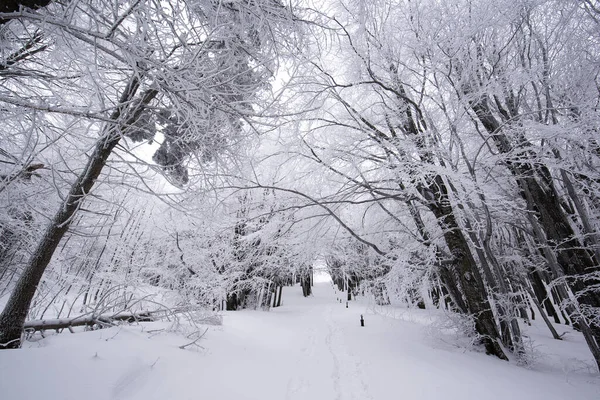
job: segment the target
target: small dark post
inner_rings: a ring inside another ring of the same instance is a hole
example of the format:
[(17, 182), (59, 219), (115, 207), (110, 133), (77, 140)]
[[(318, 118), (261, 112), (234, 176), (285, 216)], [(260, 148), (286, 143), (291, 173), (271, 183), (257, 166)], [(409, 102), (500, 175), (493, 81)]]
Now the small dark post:
[(361, 320), (360, 318), (361, 326), (362, 327), (364, 327), (364, 319), (362, 314), (361, 316)]
[(346, 308), (348, 308), (348, 302), (346, 302)]

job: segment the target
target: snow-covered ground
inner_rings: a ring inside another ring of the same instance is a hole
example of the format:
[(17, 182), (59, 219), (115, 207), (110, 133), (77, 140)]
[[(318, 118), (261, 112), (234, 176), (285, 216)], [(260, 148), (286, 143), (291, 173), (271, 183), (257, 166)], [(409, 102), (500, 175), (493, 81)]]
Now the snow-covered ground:
[[(553, 341), (542, 325), (535, 324), (525, 331), (536, 354), (527, 368), (493, 358), (461, 346), (455, 336), (438, 329), (439, 311), (386, 308), (375, 310), (366, 302), (351, 302), (348, 309), (336, 300), (337, 294), (328, 282), (315, 285), (313, 297), (303, 298), (299, 287), (284, 289), (283, 306), (270, 312), (254, 311), (226, 312), (222, 326), (212, 326), (199, 343), (202, 347), (190, 346), (183, 350), (178, 347), (191, 340), (159, 329), (168, 327), (167, 323), (150, 323), (76, 334), (62, 333), (27, 345), (25, 349), (0, 352), (0, 398), (4, 400), (77, 399), (183, 400), (188, 399), (256, 400), (313, 399), (317, 400), (376, 399), (529, 399), (600, 399), (600, 379), (593, 369), (593, 361), (580, 335), (564, 326), (557, 326), (559, 333), (567, 331), (564, 341)], [(365, 316), (366, 327), (360, 327), (360, 314)]]

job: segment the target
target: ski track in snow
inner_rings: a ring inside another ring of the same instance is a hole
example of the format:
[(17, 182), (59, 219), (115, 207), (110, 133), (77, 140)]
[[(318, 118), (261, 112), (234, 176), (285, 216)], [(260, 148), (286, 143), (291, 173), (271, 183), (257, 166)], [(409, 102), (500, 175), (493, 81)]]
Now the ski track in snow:
[(148, 377), (151, 371), (149, 366), (142, 364), (140, 360), (136, 360), (136, 363), (130, 367), (128, 371), (121, 376), (114, 385), (112, 391), (112, 399), (117, 400), (124, 400), (130, 398), (136, 391), (138, 389), (145, 385), (148, 380)]
[[(293, 365), (286, 387), (285, 400), (306, 399), (308, 394), (321, 393), (319, 389), (326, 391), (331, 390), (331, 399), (340, 400), (373, 400), (361, 371), (362, 361), (352, 354), (344, 339), (344, 333), (337, 325), (341, 322), (336, 320), (336, 316), (343, 319), (346, 309), (336, 310), (337, 304), (328, 302), (316, 307), (312, 307), (303, 314), (299, 322), (310, 327), (301, 333), (302, 342), (298, 356)], [(331, 367), (328, 375), (316, 375), (315, 370), (317, 365), (323, 368)]]
[(326, 317), (329, 331), (326, 338), (326, 343), (332, 358), (334, 367), (331, 376), (334, 383), (334, 387), (336, 395), (335, 400), (371, 400), (374, 398), (370, 394), (368, 388), (361, 371), (361, 362), (349, 352), (348, 347), (344, 344), (342, 333), (336, 325), (333, 316), (333, 311), (332, 306), (327, 306)]
[(310, 386), (310, 380), (305, 378), (302, 373), (306, 372), (302, 370), (310, 366), (317, 342), (316, 329), (313, 327), (308, 329), (304, 335), (306, 339), (300, 351), (301, 355), (297, 360), (295, 364), (295, 368), (292, 372), (293, 374), (289, 379), (287, 383), (286, 395), (285, 399), (290, 400), (303, 398)]

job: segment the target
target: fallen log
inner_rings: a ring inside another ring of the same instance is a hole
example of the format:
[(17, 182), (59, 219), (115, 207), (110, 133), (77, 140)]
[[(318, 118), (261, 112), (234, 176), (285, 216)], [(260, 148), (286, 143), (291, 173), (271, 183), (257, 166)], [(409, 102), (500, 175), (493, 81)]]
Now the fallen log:
[(92, 315), (86, 315), (70, 318), (35, 320), (26, 321), (24, 325), (24, 330), (28, 332), (34, 332), (38, 331), (67, 329), (79, 326), (92, 326), (96, 325), (101, 326), (113, 325), (118, 321), (131, 323), (136, 322), (148, 322), (155, 321), (151, 311), (135, 313), (127, 312), (122, 312), (114, 314)]

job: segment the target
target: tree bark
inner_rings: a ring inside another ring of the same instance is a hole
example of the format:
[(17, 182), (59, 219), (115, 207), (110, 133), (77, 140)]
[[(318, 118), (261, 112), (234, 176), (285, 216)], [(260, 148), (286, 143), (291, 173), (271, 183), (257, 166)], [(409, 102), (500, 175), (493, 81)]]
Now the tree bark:
[(437, 219), (443, 231), (444, 237), (452, 256), (450, 269), (458, 280), (463, 294), (468, 314), (474, 317), (476, 332), (481, 336), (481, 340), (488, 354), (494, 355), (504, 360), (508, 360), (497, 340), (499, 335), (491, 308), (488, 301), (483, 281), (466, 239), (456, 220), (450, 201), (446, 185), (441, 176), (437, 175), (434, 179), (434, 183), (428, 189), (422, 188), (424, 197), (430, 199), (429, 207)]
[[(445, 284), (457, 303), (462, 303), (467, 314), (474, 318), (476, 332), (479, 334), (488, 354), (494, 355), (503, 360), (509, 360), (498, 342), (499, 335), (482, 278), (468, 243), (456, 219), (450, 200), (446, 183), (440, 174), (430, 174), (426, 179), (426, 184), (417, 185), (417, 190), (428, 202), (428, 207), (435, 216), (441, 228), (452, 258), (449, 262), (450, 265), (440, 269), (440, 278)], [(407, 135), (414, 138), (416, 147), (420, 150), (419, 157), (423, 163), (434, 165), (434, 156), (425, 143), (426, 122), (419, 107), (414, 103), (407, 104), (408, 97), (403, 84), (397, 79), (394, 85), (397, 91), (398, 109), (399, 113), (403, 118), (402, 129)], [(387, 136), (383, 134), (373, 125), (362, 119), (369, 126), (374, 130), (379, 140), (390, 140)], [(393, 143), (398, 150), (398, 154), (404, 154), (403, 150)], [(392, 72), (397, 72), (396, 66), (391, 65)]]
[(25, 330), (38, 331), (63, 329), (71, 327), (101, 325), (111, 325), (117, 321), (123, 321), (131, 323), (136, 322), (148, 322), (155, 321), (155, 319), (150, 311), (149, 311), (135, 313), (129, 312), (124, 312), (115, 314), (99, 315), (92, 315), (70, 318), (56, 319), (36, 320), (26, 321), (23, 327)]
[[(600, 272), (600, 268), (592, 257), (578, 241), (567, 217), (561, 206), (557, 192), (552, 180), (551, 174), (545, 166), (532, 166), (527, 159), (526, 149), (519, 149), (522, 153), (517, 160), (507, 159), (506, 163), (510, 171), (516, 178), (523, 198), (526, 202), (529, 211), (535, 214), (538, 221), (544, 232), (549, 245), (557, 249), (556, 253), (557, 259), (564, 273), (570, 277), (569, 282), (575, 294), (581, 293), (581, 303), (594, 307), (600, 307), (600, 296), (586, 290), (599, 281), (591, 279), (586, 282), (581, 278), (587, 274)], [(500, 124), (493, 115), (484, 97), (476, 102), (471, 102), (471, 106), (481, 123), (491, 135), (499, 151), (505, 154), (513, 153), (515, 149), (506, 135), (502, 133)]]
[[(560, 203), (560, 198), (547, 167), (543, 165), (531, 165), (527, 149), (528, 143), (525, 138), (519, 138), (521, 146), (513, 146), (499, 122), (494, 116), (485, 96), (470, 102), (470, 106), (492, 138), (499, 151), (504, 154), (511, 154), (511, 158), (505, 160), (508, 170), (515, 176), (521, 195), (525, 201), (529, 212), (534, 216), (530, 219), (534, 228), (544, 231), (536, 233), (536, 237), (544, 247), (544, 254), (550, 265), (557, 264), (553, 271), (554, 278), (564, 277), (570, 289), (584, 309), (600, 309), (600, 296), (595, 288), (600, 282), (594, 275), (600, 273), (600, 268), (594, 258), (578, 240), (568, 218)], [(588, 323), (578, 307), (573, 307), (576, 311), (574, 314), (568, 311), (570, 315), (575, 317), (577, 323), (583, 323), (582, 331), (600, 369), (600, 326), (593, 317)], [(550, 248), (556, 249), (550, 252)]]
[[(451, 270), (440, 261), (437, 269), (437, 273), (441, 282), (448, 294), (443, 296), (447, 306), (448, 300), (447, 296), (449, 296), (453, 306), (456, 308), (458, 312), (465, 314), (467, 313), (467, 307), (464, 300), (456, 279)], [(431, 246), (431, 242), (429, 233), (426, 228), (419, 211), (412, 201), (406, 203), (421, 238), (426, 246)], [(441, 261), (442, 255), (440, 249), (436, 247), (437, 258)]]
[[(480, 240), (475, 233), (468, 218), (465, 218), (464, 223), (468, 234), (474, 246), (475, 251), (480, 261), (481, 268), (495, 302), (495, 307), (500, 326), (500, 331), (502, 343), (512, 351), (520, 355), (524, 353), (520, 328), (512, 309), (505, 306), (504, 302), (513, 302), (510, 291), (502, 275), (501, 266), (491, 248), (489, 242), (489, 237)], [(487, 214), (488, 218), (487, 223), (492, 223), (488, 212)]]
[(311, 287), (311, 280), (310, 275), (304, 275), (301, 279), (301, 284), (303, 292), (304, 297), (306, 297), (310, 296), (312, 292)]
[(134, 77), (125, 88), (121, 96), (117, 107), (110, 118), (113, 123), (105, 128), (94, 149), (81, 175), (77, 178), (51, 222), (47, 228), (42, 239), (38, 244), (17, 283), (0, 317), (0, 348), (20, 348), (21, 336), (25, 320), (32, 300), (44, 272), (61, 240), (71, 225), (74, 216), (95, 183), (113, 150), (123, 135), (122, 130), (135, 121), (143, 109), (157, 94), (157, 90), (149, 90), (144, 93), (140, 102), (133, 109), (129, 109), (129, 105), (134, 98), (140, 86), (139, 78)]

